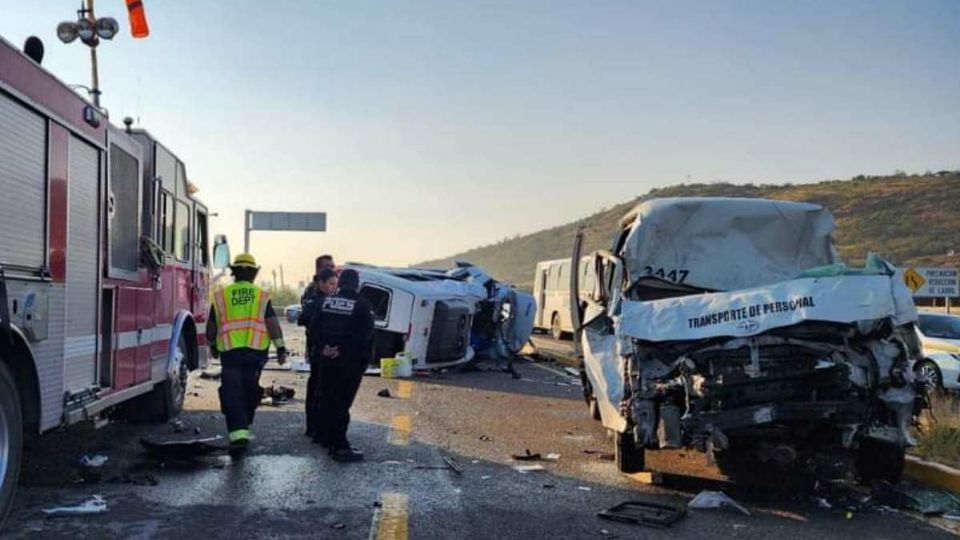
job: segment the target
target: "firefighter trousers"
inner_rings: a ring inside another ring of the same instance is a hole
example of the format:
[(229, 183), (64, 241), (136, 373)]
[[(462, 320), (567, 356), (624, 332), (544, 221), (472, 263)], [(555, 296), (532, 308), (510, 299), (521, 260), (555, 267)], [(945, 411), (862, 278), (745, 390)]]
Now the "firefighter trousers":
[(262, 391), (259, 385), (261, 371), (268, 358), (268, 352), (249, 349), (236, 349), (221, 353), (221, 384), (219, 390), (221, 409), (226, 418), (227, 428), (232, 442), (235, 437), (243, 435), (253, 422), (256, 410), (262, 398)]
[(319, 360), (320, 368), (319, 395), (318, 429), (332, 450), (351, 447), (346, 437), (350, 419), (350, 410), (357, 393), (367, 366), (364, 359), (341, 356), (335, 359), (323, 358)]

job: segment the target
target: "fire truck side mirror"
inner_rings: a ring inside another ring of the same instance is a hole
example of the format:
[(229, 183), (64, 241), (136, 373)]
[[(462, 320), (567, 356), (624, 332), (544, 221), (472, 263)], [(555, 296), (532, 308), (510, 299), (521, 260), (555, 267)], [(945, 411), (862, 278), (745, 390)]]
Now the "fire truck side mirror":
[(215, 236), (213, 250), (213, 266), (215, 269), (222, 270), (228, 268), (230, 261), (230, 250), (226, 235), (220, 234)]

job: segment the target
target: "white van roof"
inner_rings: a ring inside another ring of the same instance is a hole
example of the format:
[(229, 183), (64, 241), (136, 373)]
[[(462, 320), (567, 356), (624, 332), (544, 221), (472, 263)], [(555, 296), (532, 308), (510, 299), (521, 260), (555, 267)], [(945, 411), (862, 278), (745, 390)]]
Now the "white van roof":
[(831, 236), (834, 229), (834, 219), (828, 210), (816, 204), (761, 199), (696, 197), (654, 199), (640, 203), (620, 222), (630, 230), (623, 245), (620, 249), (631, 283), (650, 275), (696, 288), (724, 291), (755, 287), (790, 279), (807, 269), (837, 262)]

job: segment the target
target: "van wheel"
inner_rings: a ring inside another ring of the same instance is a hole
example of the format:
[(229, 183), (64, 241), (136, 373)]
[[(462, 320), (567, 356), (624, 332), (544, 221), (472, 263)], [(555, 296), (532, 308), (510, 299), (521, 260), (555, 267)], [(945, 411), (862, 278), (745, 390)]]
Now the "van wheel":
[(18, 391), (12, 375), (5, 364), (0, 360), (0, 528), (11, 508), (17, 485), (22, 456), (23, 430), (21, 405)]
[(187, 378), (189, 373), (187, 345), (185, 337), (182, 333), (178, 339), (173, 356), (173, 360), (167, 371), (167, 379), (155, 385), (151, 391), (130, 401), (122, 407), (123, 416), (132, 421), (137, 422), (160, 423), (171, 419), (179, 415), (182, 410), (186, 394)]
[(551, 325), (550, 332), (552, 337), (556, 340), (560, 340), (563, 334), (559, 313), (554, 312), (551, 321)]
[(625, 433), (615, 432), (615, 462), (619, 471), (623, 473), (633, 473), (643, 471), (645, 466), (645, 452), (644, 448), (638, 446), (631, 434)]
[(900, 483), (905, 465), (905, 449), (896, 444), (870, 439), (862, 439), (856, 454), (856, 469), (858, 478), (862, 484), (869, 485), (876, 480), (883, 480), (895, 484)]

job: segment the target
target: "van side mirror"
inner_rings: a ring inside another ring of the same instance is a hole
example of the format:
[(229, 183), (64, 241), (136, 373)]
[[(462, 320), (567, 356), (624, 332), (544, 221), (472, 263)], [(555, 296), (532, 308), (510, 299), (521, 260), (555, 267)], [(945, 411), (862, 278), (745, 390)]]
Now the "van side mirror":
[(226, 235), (220, 234), (215, 236), (213, 250), (213, 267), (218, 270), (223, 270), (230, 266), (230, 250)]

